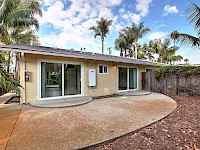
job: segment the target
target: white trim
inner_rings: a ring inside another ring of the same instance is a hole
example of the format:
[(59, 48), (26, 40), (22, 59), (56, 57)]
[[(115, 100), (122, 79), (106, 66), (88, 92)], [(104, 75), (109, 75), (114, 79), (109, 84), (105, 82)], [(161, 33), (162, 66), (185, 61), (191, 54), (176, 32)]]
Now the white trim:
[(149, 69), (155, 70), (157, 68), (145, 67), (145, 71), (146, 73), (148, 68)]
[[(108, 68), (109, 70), (108, 65), (102, 64), (98, 64), (98, 74), (108, 74)], [(100, 73), (99, 70), (99, 66), (102, 66), (103, 68), (103, 73)], [(104, 73), (104, 67), (107, 67), (107, 73)]]
[[(125, 66), (121, 65), (123, 66), (120, 65), (118, 66), (117, 67), (117, 88), (118, 92), (133, 91), (138, 90), (139, 84), (138, 86), (139, 81), (138, 83), (139, 79), (138, 81), (139, 77), (138, 79), (139, 75), (139, 71), (138, 67), (134, 66)], [(119, 67), (123, 68), (127, 68), (127, 89), (125, 90), (119, 90)], [(135, 69), (133, 68), (137, 69), (137, 79), (136, 84), (137, 82), (137, 88), (135, 89), (129, 89), (129, 68), (131, 68)]]
[[(38, 62), (38, 100), (49, 100), (61, 98), (66, 98), (75, 97), (84, 96), (84, 63), (82, 62), (65, 61), (55, 60), (43, 59), (39, 59)], [(62, 96), (52, 97), (48, 97), (42, 98), (41, 95), (41, 64), (42, 62), (53, 63), (61, 63), (62, 65)], [(64, 92), (64, 64), (71, 64), (80, 65), (81, 67), (81, 94), (73, 95), (66, 95), (65, 97)]]

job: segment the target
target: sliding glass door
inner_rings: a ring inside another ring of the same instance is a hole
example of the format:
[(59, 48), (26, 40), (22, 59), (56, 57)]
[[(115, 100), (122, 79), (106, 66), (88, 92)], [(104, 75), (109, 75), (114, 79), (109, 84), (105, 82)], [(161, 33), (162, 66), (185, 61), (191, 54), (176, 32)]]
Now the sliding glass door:
[(64, 64), (64, 95), (72, 95), (81, 94), (81, 65), (68, 64)]
[(129, 89), (137, 89), (137, 69), (135, 68), (129, 68)]
[(47, 97), (51, 97), (62, 96), (62, 64), (60, 63), (50, 63), (42, 62), (41, 65), (41, 84), (42, 82), (41, 89), (41, 96), (42, 98)]
[(126, 90), (137, 89), (137, 70), (136, 68), (120, 67), (118, 69), (118, 89), (121, 90)]
[(45, 62), (41, 62), (41, 98), (56, 97), (72, 95), (81, 95), (81, 65), (79, 64), (71, 64), (57, 63)]
[(128, 69), (126, 68), (119, 67), (119, 81), (118, 79), (119, 83), (119, 90), (125, 90), (128, 88), (127, 84), (128, 86), (127, 82), (127, 78), (128, 80), (127, 75)]

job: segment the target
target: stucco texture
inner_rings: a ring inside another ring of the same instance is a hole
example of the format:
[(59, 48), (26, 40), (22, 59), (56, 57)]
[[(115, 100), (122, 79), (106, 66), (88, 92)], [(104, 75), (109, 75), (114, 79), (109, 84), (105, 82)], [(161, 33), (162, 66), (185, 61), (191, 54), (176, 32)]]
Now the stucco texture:
[[(137, 68), (138, 74), (138, 90), (142, 89), (141, 88), (141, 72), (145, 72), (146, 67), (147, 68), (152, 68), (151, 66), (133, 65), (122, 63), (111, 62), (103, 61), (98, 61), (85, 59), (73, 58), (54, 56), (41, 55), (29, 54), (25, 54), (23, 59), (21, 60), (20, 65), (20, 73), (21, 77), (20, 82), (23, 87), (21, 94), (21, 103), (28, 103), (32, 101), (36, 101), (40, 99), (39, 90), (40, 83), (39, 80), (39, 62), (45, 60), (43, 61), (49, 62), (47, 61), (56, 62), (61, 62), (65, 63), (66, 62), (77, 63), (81, 63), (83, 67), (83, 73), (84, 71), (82, 82), (83, 80), (82, 96), (96, 96), (112, 94), (118, 92), (118, 68), (119, 66)], [(88, 70), (91, 69), (95, 69), (96, 71), (96, 86), (92, 87), (88, 87)], [(99, 74), (98, 71), (98, 66), (99, 64), (106, 65), (108, 65), (108, 74)], [(24, 74), (25, 70), (28, 70), (30, 75), (30, 81), (25, 82)], [(116, 66), (116, 68), (114, 67), (112, 66)]]

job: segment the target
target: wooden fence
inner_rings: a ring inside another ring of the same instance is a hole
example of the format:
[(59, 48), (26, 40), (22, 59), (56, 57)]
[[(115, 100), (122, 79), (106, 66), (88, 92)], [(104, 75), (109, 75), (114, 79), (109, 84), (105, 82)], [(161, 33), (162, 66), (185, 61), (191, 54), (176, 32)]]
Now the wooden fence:
[(148, 91), (161, 93), (169, 95), (200, 95), (200, 76), (191, 76), (187, 78), (178, 76), (173, 74), (165, 77), (161, 77), (159, 80), (155, 79), (155, 73), (153, 72), (142, 72), (142, 89)]

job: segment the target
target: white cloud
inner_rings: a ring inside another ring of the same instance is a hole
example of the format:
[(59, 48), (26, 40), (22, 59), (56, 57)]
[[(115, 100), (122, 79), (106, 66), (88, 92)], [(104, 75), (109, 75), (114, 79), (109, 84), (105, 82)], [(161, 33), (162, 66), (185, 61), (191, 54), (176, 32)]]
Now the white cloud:
[(89, 0), (91, 1), (99, 4), (105, 6), (109, 6), (107, 7), (113, 6), (120, 5), (122, 1), (123, 0)]
[[(116, 0), (110, 1), (104, 0), (98, 1), (100, 0), (43, 0), (41, 5), (45, 6), (45, 10), (43, 10), (43, 18), (37, 17), (41, 25), (50, 27), (52, 26), (55, 31), (52, 33), (46, 33), (46, 35), (39, 35), (41, 44), (44, 45), (48, 45), (58, 47), (65, 47), (69, 48), (80, 49), (80, 47), (85, 47), (87, 51), (92, 47), (93, 52), (95, 48), (97, 52), (101, 52), (101, 42), (98, 38), (94, 40), (93, 34), (91, 30), (89, 30), (90, 27), (96, 24), (96, 19), (103, 17), (108, 19), (112, 19), (114, 24), (110, 27), (111, 33), (115, 30), (119, 30), (121, 27), (121, 25), (117, 23), (118, 16), (113, 14), (112, 10), (113, 9), (109, 7), (120, 5), (123, 0)], [(66, 7), (66, 4), (70, 6)]]
[(164, 8), (163, 12), (163, 16), (167, 16), (167, 15), (175, 13), (173, 14), (177, 14), (179, 10), (178, 10), (176, 6), (174, 6), (166, 5)]
[(158, 39), (162, 39), (166, 37), (168, 33), (166, 32), (155, 32), (151, 33), (148, 37), (148, 39), (153, 40)]
[(136, 10), (140, 12), (140, 16), (142, 17), (146, 16), (149, 12), (149, 5), (151, 4), (152, 0), (136, 0), (137, 4), (136, 5)]
[(128, 21), (133, 22), (137, 24), (140, 22), (141, 18), (139, 14), (136, 14), (129, 11), (128, 11), (122, 15), (122, 18), (126, 20), (130, 20)]
[(124, 13), (125, 11), (125, 9), (124, 8), (120, 8), (119, 11), (119, 13)]

